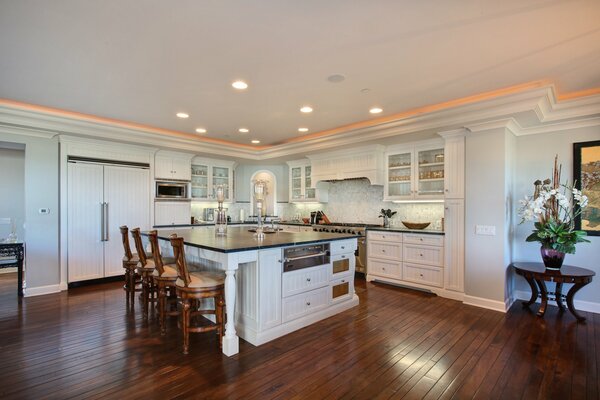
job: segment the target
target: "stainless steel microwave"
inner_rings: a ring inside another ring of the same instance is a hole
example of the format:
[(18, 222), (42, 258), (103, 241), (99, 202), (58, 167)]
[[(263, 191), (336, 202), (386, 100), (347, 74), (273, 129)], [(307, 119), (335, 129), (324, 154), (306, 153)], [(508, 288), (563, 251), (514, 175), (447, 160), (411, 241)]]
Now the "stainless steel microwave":
[(156, 181), (156, 199), (168, 199), (187, 200), (189, 199), (188, 190), (188, 183), (184, 182), (162, 181)]

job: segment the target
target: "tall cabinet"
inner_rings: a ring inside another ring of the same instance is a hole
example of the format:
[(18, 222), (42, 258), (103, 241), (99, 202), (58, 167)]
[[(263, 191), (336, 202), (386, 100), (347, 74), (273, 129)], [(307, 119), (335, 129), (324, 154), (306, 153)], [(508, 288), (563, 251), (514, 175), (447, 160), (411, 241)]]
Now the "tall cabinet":
[(69, 161), (67, 183), (68, 219), (67, 223), (68, 235), (68, 245), (68, 283), (123, 274), (122, 262), (123, 250), (119, 226), (124, 225), (148, 229), (150, 225), (150, 214), (149, 205), (150, 193), (149, 168), (121, 166), (74, 161)]

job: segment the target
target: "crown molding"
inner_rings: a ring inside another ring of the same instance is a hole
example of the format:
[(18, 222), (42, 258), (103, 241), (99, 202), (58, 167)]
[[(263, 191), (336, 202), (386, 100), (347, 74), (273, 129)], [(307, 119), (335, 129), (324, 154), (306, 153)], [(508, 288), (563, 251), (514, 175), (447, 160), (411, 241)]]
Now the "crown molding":
[[(428, 107), (424, 112), (408, 111), (391, 120), (374, 121), (373, 125), (355, 124), (331, 134), (316, 134), (308, 138), (291, 141), (270, 146), (254, 147), (237, 143), (212, 141), (177, 132), (170, 134), (149, 127), (126, 125), (100, 119), (96, 120), (75, 117), (67, 114), (63, 115), (35, 108), (28, 109), (24, 105), (0, 102), (0, 129), (19, 134), (51, 138), (57, 135), (87, 138), (154, 147), (158, 149), (177, 151), (202, 155), (252, 160), (264, 160), (282, 157), (303, 157), (309, 154), (350, 145), (376, 141), (406, 134), (430, 131), (443, 133), (466, 128), (473, 132), (503, 127), (508, 129), (517, 136), (536, 134), (600, 125), (600, 93), (561, 101), (557, 100), (556, 90), (553, 84), (539, 84), (515, 91), (506, 90), (497, 95), (476, 97), (435, 107)], [(537, 116), (533, 125), (525, 127), (517, 120), (524, 112)]]

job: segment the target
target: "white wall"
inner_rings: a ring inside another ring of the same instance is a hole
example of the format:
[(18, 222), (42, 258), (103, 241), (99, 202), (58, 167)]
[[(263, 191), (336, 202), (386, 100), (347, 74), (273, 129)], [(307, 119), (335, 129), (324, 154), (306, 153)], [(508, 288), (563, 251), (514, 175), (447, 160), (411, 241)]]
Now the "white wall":
[[(24, 182), (25, 202), (25, 225), (24, 236), (26, 243), (26, 270), (25, 277), (27, 284), (26, 295), (38, 292), (51, 291), (58, 291), (59, 278), (60, 274), (59, 269), (59, 151), (58, 140), (12, 134), (5, 132), (0, 127), (0, 142), (25, 144), (25, 178)], [(51, 213), (42, 215), (37, 211), (41, 208), (49, 208)]]
[[(506, 237), (510, 227), (510, 191), (511, 180), (510, 173), (511, 167), (507, 156), (512, 144), (512, 134), (502, 128), (472, 133), (466, 137), (465, 188), (465, 295), (469, 297), (467, 302), (500, 310), (504, 309), (507, 281), (507, 268), (510, 261), (510, 246)], [(497, 234), (492, 236), (475, 234), (476, 225), (494, 226)]]
[[(533, 182), (537, 179), (549, 178), (551, 174), (555, 155), (559, 155), (559, 161), (562, 165), (562, 181), (573, 181), (573, 143), (600, 140), (600, 126), (553, 133), (517, 137), (514, 208), (518, 207), (518, 200), (533, 193)], [(576, 296), (576, 300), (596, 303), (596, 312), (600, 312), (600, 237), (587, 237), (592, 243), (577, 244), (576, 254), (568, 254), (565, 259), (565, 264), (573, 265), (587, 268), (595, 271), (597, 275), (592, 283), (580, 290)], [(525, 239), (533, 228), (532, 222), (516, 226), (514, 245), (514, 261), (534, 261), (538, 262), (541, 260), (538, 243), (526, 243)], [(529, 287), (523, 278), (516, 276), (515, 281), (515, 290), (530, 292)], [(553, 286), (549, 285), (549, 289), (553, 290)], [(519, 218), (515, 218), (517, 225)]]
[[(25, 190), (24, 186), (25, 180), (25, 154), (24, 150), (9, 149), (3, 148), (0, 142), (0, 194), (0, 218), (12, 218), (15, 224), (17, 236), (19, 238), (24, 238), (24, 231), (23, 226), (25, 219)], [(5, 238), (10, 231), (10, 227), (3, 227), (0, 231), (0, 239)]]

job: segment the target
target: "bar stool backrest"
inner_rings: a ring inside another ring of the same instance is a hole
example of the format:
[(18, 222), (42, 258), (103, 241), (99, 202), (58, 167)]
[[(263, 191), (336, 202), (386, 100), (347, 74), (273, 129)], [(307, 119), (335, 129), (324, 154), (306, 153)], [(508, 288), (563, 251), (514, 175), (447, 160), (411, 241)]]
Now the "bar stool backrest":
[(128, 227), (126, 225), (119, 227), (122, 237), (122, 241), (124, 249), (124, 254), (127, 261), (130, 261), (133, 257), (132, 251), (131, 251), (128, 233)]
[(162, 257), (160, 251), (160, 247), (158, 242), (157, 231), (153, 230), (148, 233), (148, 235), (155, 266), (155, 268), (158, 272), (161, 277), (164, 272), (164, 267)]
[(191, 280), (186, 260), (184, 248), (184, 240), (182, 237), (178, 237), (174, 234), (170, 236), (171, 244), (173, 248), (174, 256), (176, 260), (178, 275), (179, 279), (183, 281), (186, 287), (190, 284)]
[(134, 241), (139, 260), (142, 267), (146, 265), (147, 263), (147, 259), (145, 250), (143, 245), (139, 227), (137, 228), (131, 229), (131, 233), (134, 239)]

